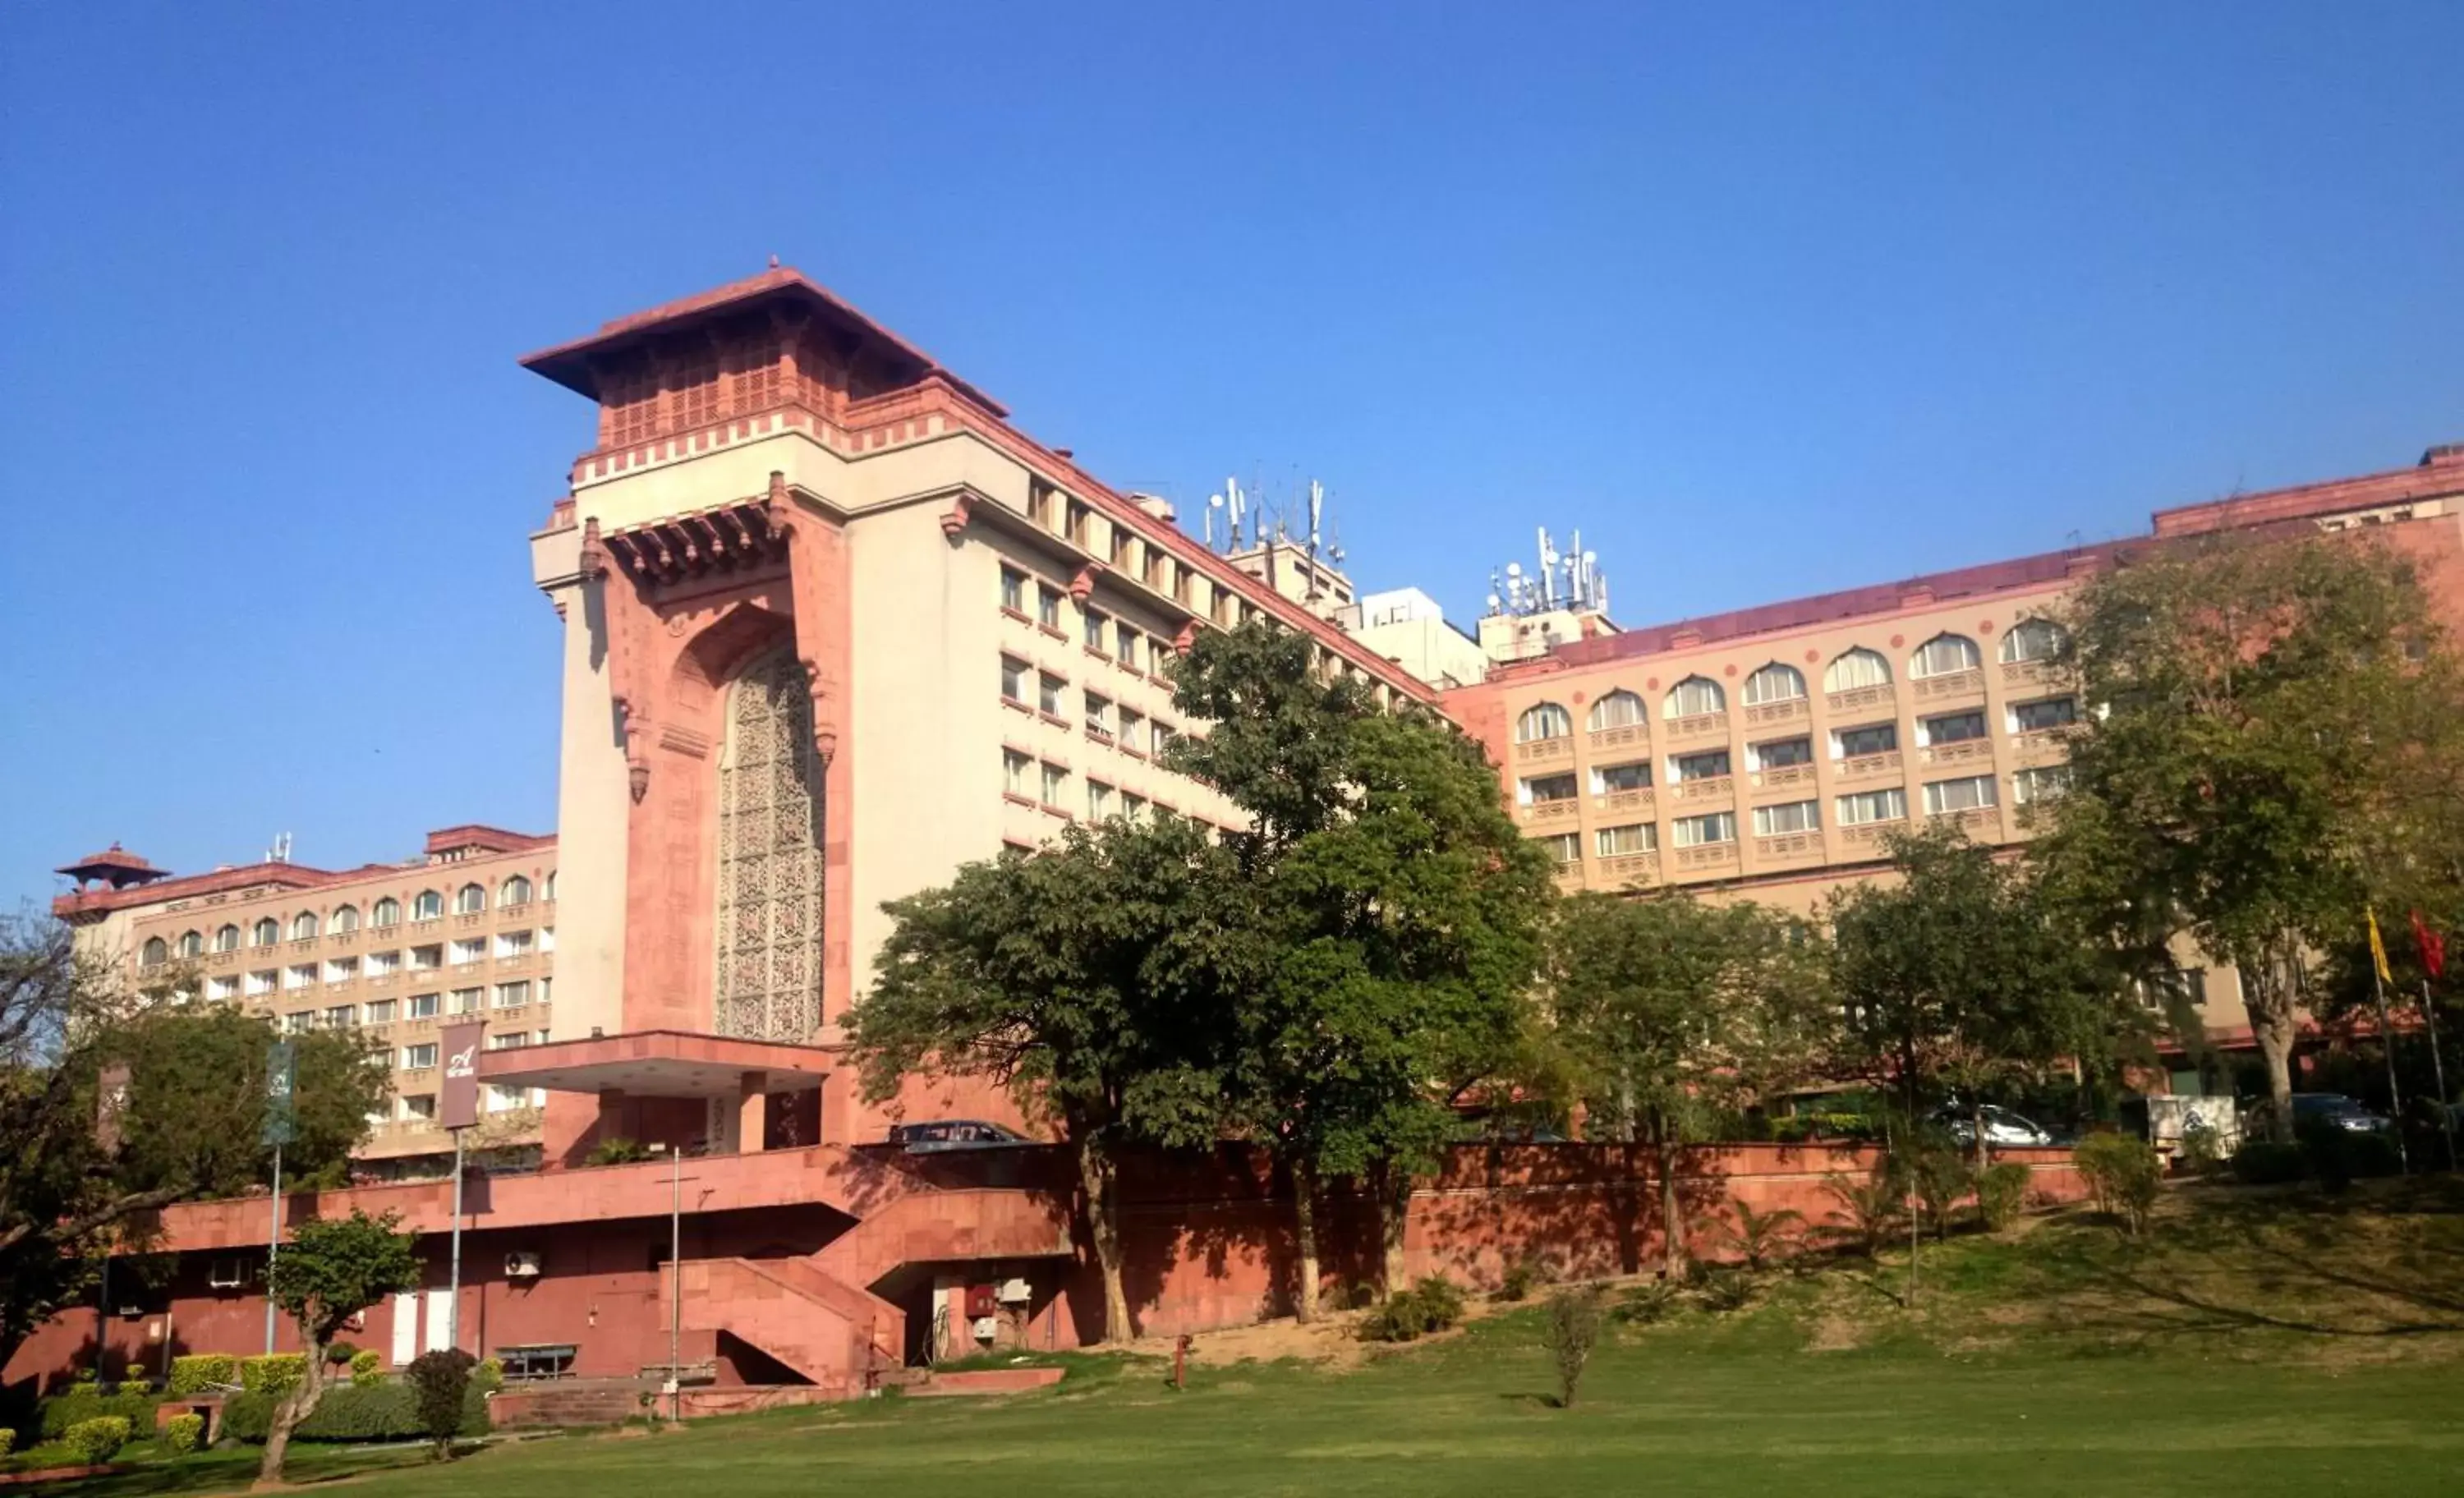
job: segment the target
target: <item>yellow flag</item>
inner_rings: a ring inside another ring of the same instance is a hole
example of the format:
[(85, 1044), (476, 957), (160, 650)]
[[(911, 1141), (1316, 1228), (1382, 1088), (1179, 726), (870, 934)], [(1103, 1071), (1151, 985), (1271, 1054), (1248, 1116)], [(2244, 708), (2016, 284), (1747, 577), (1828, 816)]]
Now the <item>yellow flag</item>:
[(2379, 927), (2375, 919), (2374, 909), (2365, 908), (2370, 949), (2376, 972), (2383, 982), (2392, 982), (2393, 979)]

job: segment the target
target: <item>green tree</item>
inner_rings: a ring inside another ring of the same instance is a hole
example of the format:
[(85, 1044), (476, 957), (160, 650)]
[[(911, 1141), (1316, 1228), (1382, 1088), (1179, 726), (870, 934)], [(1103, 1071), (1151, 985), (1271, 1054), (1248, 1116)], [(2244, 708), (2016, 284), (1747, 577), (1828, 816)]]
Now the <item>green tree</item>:
[(1243, 888), (1233, 899), (1250, 935), (1219, 982), (1237, 1008), (1225, 1109), (1232, 1124), (1284, 1161), (1292, 1177), (1300, 1316), (1316, 1315), (1319, 1273), (1314, 1216), (1323, 1183), (1338, 1177), (1366, 1182), (1380, 1209), (1383, 1284), (1403, 1286), (1402, 1246), (1413, 1177), (1433, 1167), (1457, 1128), (1457, 1104), (1503, 1072), (1522, 1044), (1551, 885), (1545, 855), (1519, 835), (1500, 804), (1496, 774), (1480, 746), (1436, 716), (1409, 705), (1382, 711), (1360, 680), (1316, 668), (1308, 638), (1262, 623), (1201, 635), (1176, 667), (1176, 705), (1211, 728), (1177, 743), (1168, 762), (1219, 790), (1252, 818), (1249, 828), (1224, 834)]
[(336, 1333), (351, 1318), (393, 1294), (418, 1286), (423, 1268), (410, 1234), (396, 1231), (399, 1218), (391, 1212), (375, 1219), (355, 1208), (348, 1218), (308, 1220), (294, 1225), (289, 1243), (269, 1267), (268, 1295), (298, 1327), (305, 1355), (301, 1378), (275, 1407), (258, 1480), (279, 1482), (293, 1430), (316, 1410), (333, 1376), (326, 1357)]
[[(106, 969), (78, 957), (67, 927), (49, 921), (0, 918), (0, 1135), (10, 1146), (0, 1152), (0, 1363), (39, 1325), (87, 1292), (104, 1253), (144, 1247), (151, 1212), (178, 1200), (236, 1194), (270, 1179), (270, 1153), (259, 1140), (271, 1024), (226, 1007), (166, 1002), (178, 980), (132, 993)], [(339, 1180), (350, 1151), (364, 1135), (366, 1115), (382, 1108), (391, 1084), (384, 1059), (346, 1034), (316, 1033), (297, 1037), (297, 1137), (285, 1150), (286, 1170), (308, 1182)], [(128, 1067), (127, 1086), (109, 1109), (119, 1138), (110, 1144), (98, 1129), (102, 1073), (115, 1063)]]
[(1147, 826), (1112, 820), (1093, 828), (1069, 826), (1058, 848), (964, 866), (951, 884), (885, 905), (895, 925), (883, 948), (875, 988), (848, 1016), (851, 1049), (870, 1101), (888, 1100), (910, 1072), (985, 1077), (1006, 1088), (1026, 1114), (1052, 1122), (1077, 1157), (1087, 1226), (1103, 1276), (1107, 1341), (1133, 1333), (1122, 1280), (1116, 1184), (1116, 1152), (1128, 1142), (1212, 1143), (1221, 1115), (1224, 1003), (1217, 984), (1243, 934), (1223, 894), (1238, 888), (1228, 855), (1184, 820), (1165, 816)]
[(2067, 792), (2055, 802), (2036, 853), (2111, 944), (2159, 960), (2165, 942), (2181, 934), (2238, 971), (2251, 1024), (2267, 1068), (2278, 1137), (2289, 1137), (2290, 1061), (2320, 954), (2360, 940), (2366, 904), (2454, 911), (2458, 827), (2464, 827), (2464, 693), (2414, 567), (2398, 553), (2349, 539), (2230, 539), (2149, 550), (2093, 579), (2074, 599), (2068, 659), (2089, 711), (2071, 734)]
[(1664, 1267), (1674, 1275), (1684, 1266), (1684, 1215), (1677, 1178), (1684, 1145), (1712, 1136), (1744, 1106), (1811, 1074), (1830, 1050), (1837, 1012), (1826, 991), (1819, 943), (1803, 923), (1749, 901), (1716, 906), (1681, 892), (1641, 899), (1590, 892), (1561, 902), (1553, 930), (1547, 990), (1557, 1072), (1586, 1112), (1585, 1135), (1648, 1147), (1659, 1182)]
[[(2118, 967), (2030, 868), (1969, 841), (1955, 827), (1936, 826), (1892, 836), (1887, 845), (1898, 879), (1864, 882), (1835, 892), (1830, 904), (1833, 984), (1845, 1015), (1848, 1064), (1895, 1090), (1911, 1128), (1929, 1105), (1952, 1093), (1976, 1111), (1995, 1087), (2037, 1077), (2060, 1066), (2108, 1074), (2138, 1029)], [(1982, 1116), (1970, 1113), (1979, 1162), (1986, 1152)]]

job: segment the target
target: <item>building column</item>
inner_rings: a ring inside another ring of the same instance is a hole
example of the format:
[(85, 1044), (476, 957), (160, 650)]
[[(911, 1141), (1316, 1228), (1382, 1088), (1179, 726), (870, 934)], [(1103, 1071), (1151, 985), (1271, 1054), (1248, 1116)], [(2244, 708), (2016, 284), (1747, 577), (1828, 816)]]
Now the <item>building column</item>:
[(766, 1142), (766, 1071), (748, 1070), (740, 1073), (737, 1112), (733, 1121), (737, 1153), (761, 1153)]

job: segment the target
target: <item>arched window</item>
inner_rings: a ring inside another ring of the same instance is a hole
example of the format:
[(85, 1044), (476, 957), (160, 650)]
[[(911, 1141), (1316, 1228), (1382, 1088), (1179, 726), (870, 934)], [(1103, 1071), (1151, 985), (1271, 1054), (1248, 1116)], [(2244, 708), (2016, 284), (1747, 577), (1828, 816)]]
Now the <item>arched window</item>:
[(547, 901), (554, 901), (557, 897), (557, 870), (551, 870), (546, 873), (542, 897)]
[(169, 949), (165, 939), (159, 936), (148, 937), (143, 945), (141, 952), (141, 965), (148, 968), (161, 965), (167, 960)]
[(2035, 618), (2022, 621), (2003, 635), (1999, 648), (1999, 659), (2006, 663), (2015, 663), (2051, 660), (2058, 654), (2066, 640), (2066, 634), (2060, 626), (2050, 620)]
[(414, 898), (412, 909), (412, 919), (417, 920), (439, 919), (443, 911), (443, 897), (439, 892), (429, 890), (420, 892)]
[(1569, 737), (1572, 731), (1571, 716), (1565, 708), (1553, 702), (1542, 702), (1525, 711), (1517, 720), (1516, 741), (1520, 743)]
[(1914, 678), (1933, 677), (1977, 668), (1981, 663), (1981, 654), (1973, 640), (1956, 634), (1943, 633), (1922, 644), (1911, 657), (1910, 671)]
[(1678, 682), (1669, 692), (1664, 701), (1663, 716), (1670, 719), (1721, 713), (1726, 711), (1725, 692), (1716, 682), (1699, 675), (1691, 675)]
[(291, 936), (294, 940), (314, 939), (319, 933), (319, 919), (314, 912), (302, 911), (294, 918), (291, 928)]
[(531, 882), (526, 876), (516, 874), (505, 880), (500, 888), (498, 902), (500, 906), (525, 905), (532, 899), (533, 890)]
[(329, 930), (336, 934), (346, 934), (358, 930), (360, 918), (356, 906), (344, 905), (334, 910), (329, 922)]
[(183, 934), (178, 942), (179, 955), (185, 958), (195, 958), (203, 956), (205, 948), (205, 939), (202, 932), (191, 930)]
[(218, 952), (231, 952), (239, 949), (241, 934), (237, 924), (226, 924), (217, 929), (214, 940), (214, 950)]
[(1891, 670), (1886, 660), (1878, 652), (1862, 648), (1855, 648), (1835, 658), (1827, 667), (1824, 677), (1826, 692), (1842, 692), (1887, 685), (1892, 681)]
[(1647, 711), (1642, 698), (1632, 692), (1620, 689), (1605, 694), (1595, 703), (1589, 715), (1589, 727), (1595, 731), (1634, 726), (1646, 721)]
[(379, 898), (372, 908), (372, 924), (379, 928), (389, 928), (398, 924), (401, 917), (401, 906), (399, 900), (391, 896)]
[(474, 882), (461, 887), (457, 892), (455, 899), (456, 913), (462, 914), (478, 914), (486, 909), (487, 899), (484, 888)]
[(252, 934), (252, 944), (255, 946), (270, 946), (275, 944), (279, 938), (278, 923), (272, 916), (265, 916), (253, 923)]
[(1749, 705), (1761, 705), (1801, 700), (1808, 694), (1802, 673), (1793, 667), (1774, 661), (1758, 670), (1746, 679), (1742, 699)]

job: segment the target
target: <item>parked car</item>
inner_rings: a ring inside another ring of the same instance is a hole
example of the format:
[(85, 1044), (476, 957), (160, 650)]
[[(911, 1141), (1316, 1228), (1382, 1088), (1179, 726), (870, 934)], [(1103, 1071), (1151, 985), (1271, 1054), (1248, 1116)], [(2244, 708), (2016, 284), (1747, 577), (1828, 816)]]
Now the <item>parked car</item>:
[[(2317, 1129), (2334, 1129), (2349, 1134), (2393, 1134), (2393, 1121), (2345, 1094), (2323, 1092), (2296, 1092), (2291, 1100), (2295, 1135)], [(2263, 1099), (2245, 1111), (2245, 1135), (2261, 1136), (2272, 1128), (2273, 1101)]]
[(1978, 1118), (1981, 1114), (1988, 1145), (1994, 1147), (2042, 1147), (2056, 1143), (2055, 1134), (2029, 1119), (1998, 1105), (1988, 1104), (1978, 1108), (1953, 1104), (1938, 1109), (1932, 1117), (1962, 1148), (1973, 1147)]
[(888, 1142), (910, 1153), (930, 1153), (975, 1149), (1026, 1146), (1036, 1142), (998, 1123), (963, 1119), (924, 1121), (892, 1125)]

